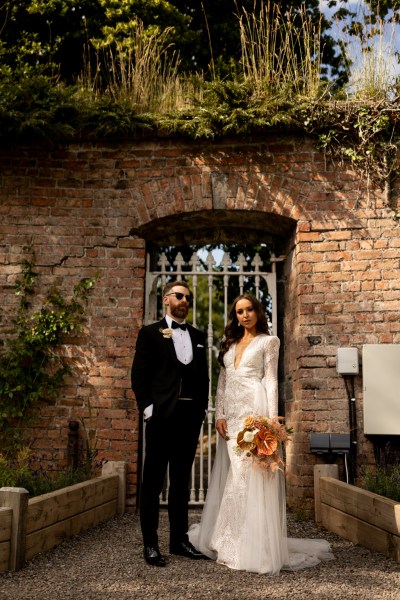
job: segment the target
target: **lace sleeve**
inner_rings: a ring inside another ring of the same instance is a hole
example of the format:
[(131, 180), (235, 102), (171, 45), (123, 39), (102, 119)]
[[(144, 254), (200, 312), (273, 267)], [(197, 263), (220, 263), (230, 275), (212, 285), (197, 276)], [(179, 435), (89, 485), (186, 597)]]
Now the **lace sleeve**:
[(264, 367), (265, 385), (267, 393), (268, 407), (269, 417), (274, 417), (278, 416), (278, 364), (280, 341), (276, 336), (268, 338), (268, 342), (265, 348), (264, 363)]
[(221, 419), (225, 419), (224, 408), (225, 391), (226, 377), (226, 369), (223, 367), (221, 367), (218, 380), (216, 395), (216, 420)]

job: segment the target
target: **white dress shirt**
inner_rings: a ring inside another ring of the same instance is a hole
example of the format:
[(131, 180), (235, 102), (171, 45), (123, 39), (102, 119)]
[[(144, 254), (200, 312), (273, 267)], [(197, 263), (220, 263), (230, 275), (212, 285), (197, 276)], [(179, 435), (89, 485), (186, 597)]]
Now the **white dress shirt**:
[[(191, 340), (188, 330), (183, 330), (178, 328), (173, 330), (172, 340), (174, 344), (175, 350), (178, 360), (184, 364), (190, 363), (193, 359), (193, 352)], [(168, 315), (165, 316), (169, 328), (171, 328), (173, 319)]]

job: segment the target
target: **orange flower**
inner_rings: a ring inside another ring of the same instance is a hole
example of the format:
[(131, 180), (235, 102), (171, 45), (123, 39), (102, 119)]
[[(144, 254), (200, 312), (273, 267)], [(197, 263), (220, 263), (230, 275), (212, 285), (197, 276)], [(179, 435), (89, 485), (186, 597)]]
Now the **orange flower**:
[(278, 442), (275, 436), (269, 431), (265, 429), (261, 429), (257, 434), (256, 439), (257, 451), (259, 455), (269, 456), (273, 454), (278, 446)]
[(252, 428), (254, 427), (255, 417), (252, 415), (248, 415), (245, 419), (244, 423), (244, 427), (247, 428)]
[(283, 417), (268, 418), (260, 415), (249, 415), (245, 418), (243, 430), (238, 433), (237, 438), (237, 445), (236, 449), (239, 454), (243, 452), (249, 457), (253, 457), (259, 466), (273, 473), (278, 470), (284, 471), (284, 462), (282, 459), (280, 450), (282, 446), (289, 438), (291, 431), (285, 427)]

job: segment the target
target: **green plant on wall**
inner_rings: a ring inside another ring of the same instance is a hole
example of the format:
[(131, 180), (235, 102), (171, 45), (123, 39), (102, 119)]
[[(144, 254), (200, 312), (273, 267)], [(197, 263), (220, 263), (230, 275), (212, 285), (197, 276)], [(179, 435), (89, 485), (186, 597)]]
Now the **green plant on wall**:
[(95, 282), (95, 278), (83, 278), (75, 286), (70, 300), (65, 299), (58, 288), (54, 286), (48, 292), (38, 309), (33, 310), (32, 301), (37, 294), (36, 289), (38, 274), (34, 269), (34, 251), (28, 247), (28, 257), (21, 261), (21, 275), (15, 283), (15, 293), (20, 299), (12, 333), (0, 349), (0, 428), (3, 433), (1, 445), (4, 452), (12, 452), (21, 447), (24, 428), (31, 422), (33, 417), (32, 408), (37, 400), (53, 401), (63, 385), (64, 377), (69, 373), (69, 368), (58, 349), (62, 346), (67, 336), (80, 331), (89, 292)]

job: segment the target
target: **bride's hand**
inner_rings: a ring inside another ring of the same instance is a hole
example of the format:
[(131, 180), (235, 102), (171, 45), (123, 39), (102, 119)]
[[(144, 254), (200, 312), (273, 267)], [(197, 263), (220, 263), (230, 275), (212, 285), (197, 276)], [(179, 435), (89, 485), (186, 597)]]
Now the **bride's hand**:
[(227, 423), (225, 419), (218, 419), (216, 422), (216, 428), (220, 436), (224, 439), (226, 438), (227, 430)]

